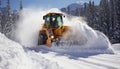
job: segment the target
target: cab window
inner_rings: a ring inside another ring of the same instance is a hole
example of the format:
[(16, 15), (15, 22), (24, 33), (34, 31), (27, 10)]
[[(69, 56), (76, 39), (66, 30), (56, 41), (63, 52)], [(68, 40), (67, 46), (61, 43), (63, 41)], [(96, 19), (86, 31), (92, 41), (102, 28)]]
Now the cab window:
[(58, 26), (61, 27), (63, 23), (62, 18), (63, 17), (59, 16), (57, 18)]
[(50, 16), (46, 16), (45, 19), (45, 24), (49, 29), (50, 25)]

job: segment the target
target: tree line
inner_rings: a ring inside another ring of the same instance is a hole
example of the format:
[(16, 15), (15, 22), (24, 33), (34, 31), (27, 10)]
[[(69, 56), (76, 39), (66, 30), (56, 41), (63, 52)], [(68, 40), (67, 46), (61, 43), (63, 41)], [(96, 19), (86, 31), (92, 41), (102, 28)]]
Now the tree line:
[(0, 32), (4, 34), (9, 38), (13, 39), (12, 35), (14, 31), (16, 28), (16, 24), (19, 18), (19, 14), (22, 9), (22, 0), (20, 0), (20, 11), (14, 10), (15, 11), (11, 10), (10, 0), (6, 0), (6, 7), (2, 7), (2, 0), (0, 0)]
[[(81, 9), (77, 8), (76, 7), (75, 15), (77, 16), (81, 15), (80, 16), (87, 18), (85, 20), (87, 21), (89, 26), (90, 26), (96, 30), (98, 30), (102, 32), (107, 36), (108, 36), (108, 37), (112, 43), (120, 43), (120, 0), (100, 0), (100, 1), (99, 5), (95, 5), (94, 1), (89, 1), (89, 3), (84, 3), (84, 7), (80, 8)], [(70, 8), (66, 8), (68, 9), (68, 13), (67, 11), (68, 15), (70, 12)]]

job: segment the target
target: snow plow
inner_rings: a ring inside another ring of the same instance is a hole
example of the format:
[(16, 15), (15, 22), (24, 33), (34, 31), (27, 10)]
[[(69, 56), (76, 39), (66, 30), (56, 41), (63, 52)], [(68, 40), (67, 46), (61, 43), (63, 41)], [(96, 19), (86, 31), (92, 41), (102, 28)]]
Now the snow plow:
[(51, 47), (53, 42), (56, 42), (54, 43), (59, 44), (59, 42), (63, 37), (64, 36), (69, 33), (67, 32), (70, 31), (70, 26), (64, 26), (63, 23), (63, 17), (66, 17), (61, 13), (57, 13), (51, 12), (53, 13), (47, 13), (47, 14), (43, 16), (43, 20), (45, 20), (44, 24), (43, 24), (42, 28), (39, 32), (38, 43), (38, 45), (48, 45), (46, 46)]

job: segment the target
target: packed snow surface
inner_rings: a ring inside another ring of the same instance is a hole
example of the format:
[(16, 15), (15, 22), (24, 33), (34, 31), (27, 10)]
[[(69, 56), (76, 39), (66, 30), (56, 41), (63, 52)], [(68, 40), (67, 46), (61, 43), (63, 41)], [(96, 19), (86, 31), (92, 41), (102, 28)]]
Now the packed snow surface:
[(72, 27), (72, 29), (70, 37), (65, 37), (65, 38), (68, 42), (71, 41), (75, 41), (77, 42), (75, 45), (65, 44), (58, 46), (57, 46), (53, 43), (52, 47), (50, 48), (44, 45), (37, 46), (38, 34), (39, 31), (43, 24), (42, 16), (49, 12), (60, 12), (59, 10), (54, 8), (55, 9), (48, 10), (24, 9), (23, 13), (22, 11), (21, 19), (19, 20), (16, 34), (16, 42), (13, 41), (7, 38), (2, 34), (0, 32), (0, 69), (120, 69), (120, 50), (119, 48), (120, 44), (116, 44), (112, 45), (111, 44), (106, 36), (102, 33), (98, 31), (96, 31), (89, 27), (85, 21), (81, 18), (71, 16), (67, 16), (64, 20), (64, 24)]
[(0, 42), (0, 69), (78, 69), (82, 68), (83, 69), (120, 69), (120, 52), (119, 52), (112, 54), (100, 54), (94, 55), (84, 54), (89, 57), (81, 57), (83, 56), (79, 57), (74, 55), (76, 53), (71, 54), (71, 55), (63, 53), (56, 52), (50, 51), (47, 47), (43, 46), (35, 48), (25, 48), (20, 45), (17, 43), (8, 39), (2, 34), (0, 32), (0, 39), (1, 37)]

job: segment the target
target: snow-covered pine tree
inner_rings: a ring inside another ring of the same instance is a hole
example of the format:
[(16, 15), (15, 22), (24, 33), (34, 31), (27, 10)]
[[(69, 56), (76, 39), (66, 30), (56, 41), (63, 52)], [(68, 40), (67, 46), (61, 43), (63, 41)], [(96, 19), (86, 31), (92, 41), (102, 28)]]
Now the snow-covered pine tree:
[(89, 14), (90, 17), (91, 27), (95, 29), (100, 29), (98, 28), (99, 26), (98, 22), (97, 18), (98, 20), (97, 14), (98, 16), (97, 12), (97, 8), (94, 3), (94, 1), (92, 2), (88, 2), (92, 5), (89, 6), (90, 9), (89, 10), (90, 16)]
[(16, 14), (15, 18), (18, 20), (20, 18), (23, 8), (22, 0), (20, 0), (19, 6), (19, 10), (18, 14)]
[(84, 7), (85, 8), (82, 8), (81, 12), (80, 10), (81, 16), (83, 16), (84, 18), (84, 15), (87, 19), (87, 21), (92, 28), (99, 30), (106, 34), (110, 39), (112, 43), (120, 43), (120, 0), (101, 0), (100, 3), (100, 5), (99, 6), (95, 6), (93, 2), (89, 1), (89, 2), (87, 5), (85, 2)]
[(88, 8), (86, 11), (88, 12), (86, 14), (87, 16), (86, 15), (88, 23), (92, 28), (97, 29), (98, 28), (97, 15), (96, 6), (94, 4), (94, 0), (93, 2), (89, 1)]
[(120, 0), (117, 0), (117, 32), (118, 30), (117, 39), (117, 43), (120, 43)]
[(92, 4), (90, 0), (89, 3), (87, 6), (85, 11), (87, 12), (85, 13), (86, 15), (87, 20), (88, 24), (88, 25), (92, 27), (92, 13), (91, 15), (92, 8)]
[(84, 3), (84, 7), (81, 9), (80, 14), (82, 16), (86, 18), (86, 20), (91, 27), (98, 30), (99, 28), (98, 18), (98, 14), (97, 7), (99, 6), (95, 6), (94, 1), (93, 2), (89, 1), (89, 3)]
[(10, 0), (7, 0), (6, 12), (5, 17), (5, 22), (3, 30), (3, 32), (6, 36), (10, 38), (12, 33), (11, 31), (12, 31), (13, 26), (13, 22), (10, 8)]
[(116, 12), (115, 5), (115, 1), (114, 0), (110, 0), (109, 2), (110, 10), (110, 31), (109, 38), (110, 36), (110, 40), (113, 44), (115, 42), (114, 33), (115, 23), (116, 15), (115, 17)]
[(15, 9), (11, 15), (12, 15), (12, 22), (10, 34), (10, 39), (15, 40), (16, 30), (17, 26), (17, 22), (19, 19), (19, 12), (16, 10)]
[(101, 26), (100, 30), (108, 36), (109, 36), (110, 26), (110, 18), (109, 20), (110, 16), (110, 11), (109, 7), (108, 0), (102, 0), (100, 1), (99, 12), (99, 16), (100, 28)]
[(2, 9), (1, 0), (0, 1), (0, 32), (2, 32), (2, 10), (1, 7)]
[(120, 0), (115, 0), (115, 5), (114, 3), (115, 7), (115, 9), (114, 16), (115, 14), (114, 19), (115, 19), (114, 22), (115, 26), (114, 27), (113, 37), (115, 40), (114, 44), (115, 43), (120, 43)]
[(18, 10), (22, 11), (23, 9), (22, 0), (20, 0), (20, 9)]

